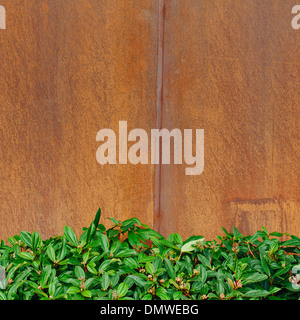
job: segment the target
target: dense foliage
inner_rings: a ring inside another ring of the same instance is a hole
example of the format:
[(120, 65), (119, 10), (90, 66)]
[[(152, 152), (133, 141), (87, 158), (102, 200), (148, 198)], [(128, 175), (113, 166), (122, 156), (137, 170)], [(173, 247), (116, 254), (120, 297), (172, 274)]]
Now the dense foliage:
[(289, 240), (279, 241), (283, 234), (275, 232), (269, 233), (265, 228), (250, 236), (243, 236), (235, 227), (230, 234), (224, 229), (225, 235), (209, 242), (200, 236), (193, 236), (184, 241), (179, 234), (173, 233), (166, 239), (134, 217), (122, 222), (112, 218), (113, 227), (106, 229), (103, 224), (99, 224), (100, 209), (89, 228), (83, 228), (83, 232), (79, 240), (71, 227), (65, 226), (62, 236), (55, 236), (43, 241), (37, 232), (30, 233), (23, 231), (18, 235), (8, 239), (10, 246), (1, 241), (0, 252), (0, 264), (5, 272), (0, 283), (0, 300), (15, 300), (46, 299), (55, 300), (61, 299), (140, 300), (184, 300), (219, 299), (223, 300), (234, 299), (299, 299), (300, 293), (299, 287), (300, 281), (296, 272), (300, 263), (300, 237), (288, 235)]

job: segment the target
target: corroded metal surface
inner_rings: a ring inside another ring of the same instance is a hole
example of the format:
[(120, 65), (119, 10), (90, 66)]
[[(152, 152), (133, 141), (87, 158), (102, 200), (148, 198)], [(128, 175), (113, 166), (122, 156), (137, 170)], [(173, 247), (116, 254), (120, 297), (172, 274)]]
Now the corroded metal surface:
[[(164, 99), (162, 119), (162, 126), (172, 128), (205, 128), (205, 167), (203, 175), (186, 177), (182, 166), (163, 166), (162, 172), (160, 225), (162, 233), (179, 232), (183, 234), (202, 234), (209, 238), (221, 232), (221, 225), (231, 230), (233, 225), (240, 225), (243, 232), (253, 232), (263, 225), (268, 228), (300, 234), (300, 212), (294, 208), (300, 199), (300, 168), (299, 164), (300, 152), (300, 93), (300, 34), (291, 27), (293, 1), (280, 0), (268, 1), (221, 0), (209, 1), (182, 1), (166, 2), (164, 77)], [(287, 205), (284, 210), (274, 204), (269, 214), (261, 214), (261, 199), (271, 199), (275, 202), (279, 199), (285, 199)], [(251, 205), (242, 204), (244, 209), (248, 205), (251, 213), (247, 214), (246, 225), (241, 222), (241, 208), (231, 205), (237, 201), (251, 200)]]
[(119, 120), (127, 120), (130, 128), (141, 127), (148, 131), (156, 126), (157, 40), (157, 2), (134, 0), (119, 1), (87, 0), (78, 1), (68, 0), (0, 0), (7, 12), (7, 29), (0, 32), (0, 57), (1, 65), (0, 82), (1, 128), (0, 173), (1, 188), (0, 211), (1, 239), (25, 229), (31, 231), (36, 228), (44, 237), (53, 234), (61, 234), (64, 224), (70, 225), (79, 233), (82, 226), (89, 224), (99, 206), (102, 206), (103, 218), (112, 216), (118, 219), (124, 219), (135, 216), (152, 226), (153, 218), (154, 178), (154, 167), (123, 165), (100, 166), (96, 161), (96, 151), (100, 144), (96, 140), (97, 131), (103, 128), (117, 129)]
[[(231, 229), (234, 224), (246, 233), (253, 232), (262, 225), (269, 229), (300, 234), (299, 202), (300, 198), (300, 145), (300, 95), (300, 31), (291, 29), (291, 8), (296, 4), (291, 0), (213, 0), (78, 0), (0, 0), (7, 13), (6, 30), (0, 30), (0, 123), (1, 127), (0, 170), (0, 239), (24, 230), (41, 232), (43, 237), (61, 233), (65, 224), (71, 225), (79, 234), (81, 226), (89, 224), (99, 205), (103, 210), (104, 218), (112, 216), (118, 219), (124, 219), (134, 216), (165, 234), (179, 231), (184, 237), (198, 233), (210, 239), (221, 232), (221, 226)], [(100, 166), (96, 161), (95, 153), (99, 144), (96, 140), (97, 130), (104, 128), (118, 129), (119, 120), (128, 120), (128, 129), (143, 128), (148, 132), (153, 128), (205, 129), (205, 172), (199, 176), (185, 176), (185, 165), (116, 165)]]

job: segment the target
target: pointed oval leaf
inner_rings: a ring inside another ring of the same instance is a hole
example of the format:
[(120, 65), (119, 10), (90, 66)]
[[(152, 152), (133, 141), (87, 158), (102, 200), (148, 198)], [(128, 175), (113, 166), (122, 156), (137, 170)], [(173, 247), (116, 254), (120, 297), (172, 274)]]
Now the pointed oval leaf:
[(128, 290), (129, 289), (127, 284), (123, 282), (121, 283), (120, 283), (117, 289), (118, 298), (119, 296), (120, 298), (125, 296), (127, 294)]
[(55, 262), (56, 258), (55, 260), (55, 252), (52, 246), (49, 246), (47, 249), (47, 254), (51, 261), (54, 262)]
[(66, 239), (73, 245), (77, 247), (78, 246), (78, 242), (77, 237), (75, 233), (71, 227), (67, 226), (65, 226), (63, 232)]

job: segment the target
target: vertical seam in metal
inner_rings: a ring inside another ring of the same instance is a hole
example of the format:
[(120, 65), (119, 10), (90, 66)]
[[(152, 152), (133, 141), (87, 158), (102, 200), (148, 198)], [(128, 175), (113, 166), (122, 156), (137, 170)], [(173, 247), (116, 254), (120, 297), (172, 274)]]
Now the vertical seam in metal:
[[(158, 26), (157, 30), (158, 34), (157, 55), (157, 81), (156, 104), (156, 128), (161, 130), (162, 126), (162, 118), (163, 96), (163, 76), (164, 54), (164, 34), (165, 12), (165, 0), (158, 0)], [(159, 164), (155, 164), (154, 190), (154, 209), (153, 226), (155, 230), (160, 231), (161, 202), (161, 180), (162, 176), (161, 157), (161, 142), (159, 151), (160, 159)]]

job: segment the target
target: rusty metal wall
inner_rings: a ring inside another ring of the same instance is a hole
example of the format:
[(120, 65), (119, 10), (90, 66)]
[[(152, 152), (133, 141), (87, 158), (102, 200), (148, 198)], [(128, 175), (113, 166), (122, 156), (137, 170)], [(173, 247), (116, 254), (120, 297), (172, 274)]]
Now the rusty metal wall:
[(135, 216), (152, 226), (154, 190), (154, 166), (113, 165), (101, 166), (96, 162), (96, 151), (99, 146), (96, 137), (97, 131), (105, 127), (117, 130), (119, 120), (128, 120), (128, 129), (139, 127), (149, 130), (155, 127), (156, 120), (157, 46), (157, 3), (153, 1), (125, 0), (110, 1), (82, 0), (0, 0), (7, 13), (7, 29), (0, 32), (0, 103), (1, 109), (0, 118), (1, 128), (0, 173), (1, 188), (0, 197), (0, 239), (21, 231), (37, 229), (44, 237), (61, 233), (65, 224), (72, 226), (78, 232), (91, 222), (98, 207), (102, 208), (104, 219), (111, 216), (121, 220)]
[(166, 2), (164, 57), (164, 90), (162, 120), (162, 127), (195, 128), (205, 128), (205, 167), (202, 176), (184, 176), (184, 167), (174, 166), (164, 166), (162, 170), (160, 214), (160, 229), (162, 233), (173, 232), (202, 234), (209, 238), (220, 233), (220, 225), (230, 229), (235, 225), (244, 233), (253, 233), (263, 225), (269, 229), (300, 234), (300, 161), (300, 95), (300, 32), (291, 28), (291, 11), (295, 3), (289, 0), (217, 0), (211, 1), (179, 0)]
[[(100, 205), (105, 218), (112, 216), (120, 220), (135, 216), (166, 235), (172, 232), (180, 232), (184, 237), (196, 233), (212, 238), (221, 232), (221, 226), (231, 229), (234, 224), (246, 233), (254, 232), (263, 225), (269, 229), (299, 234), (300, 168), (299, 164), (300, 148), (300, 106), (299, 90), (300, 32), (291, 28), (291, 8), (296, 4), (290, 0), (66, 0), (0, 0), (7, 13), (7, 30), (0, 30), (0, 227), (0, 238), (4, 239), (22, 230), (39, 231), (43, 237), (61, 233), (64, 225), (70, 225), (79, 233), (82, 226), (88, 225)], [(98, 165), (95, 154), (99, 144), (96, 140), (97, 131), (103, 128), (112, 128), (118, 133), (119, 120), (127, 120), (129, 129), (142, 128), (149, 132), (153, 128), (205, 129), (205, 172), (199, 176), (185, 176), (185, 165)]]

